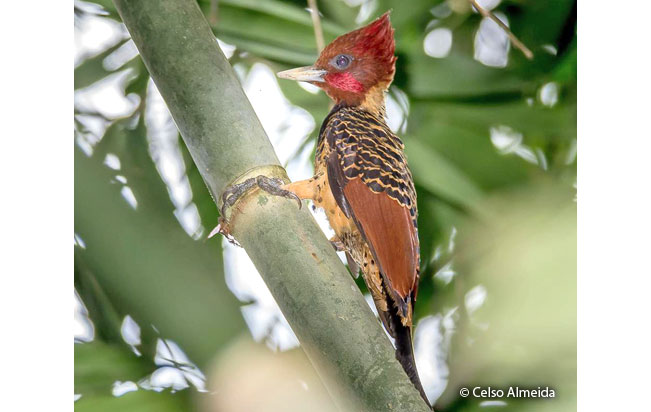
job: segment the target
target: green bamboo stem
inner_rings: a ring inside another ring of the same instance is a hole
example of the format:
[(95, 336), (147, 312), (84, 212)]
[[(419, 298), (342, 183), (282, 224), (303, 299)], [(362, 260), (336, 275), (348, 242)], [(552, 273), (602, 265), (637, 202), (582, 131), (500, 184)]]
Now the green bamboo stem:
[[(247, 251), (297, 336), (305, 352), (341, 410), (350, 410), (350, 400), (361, 405), (354, 410), (381, 411), (424, 411), (428, 409), (394, 357), (393, 347), (353, 281), (307, 209), (298, 210), (296, 202), (255, 192), (241, 199), (233, 208), (232, 233)], [(116, 6), (161, 94), (165, 100), (187, 146), (215, 200), (235, 180), (255, 168), (265, 171), (279, 164), (271, 145), (227, 60), (219, 48), (208, 24), (194, 0), (115, 0)]]

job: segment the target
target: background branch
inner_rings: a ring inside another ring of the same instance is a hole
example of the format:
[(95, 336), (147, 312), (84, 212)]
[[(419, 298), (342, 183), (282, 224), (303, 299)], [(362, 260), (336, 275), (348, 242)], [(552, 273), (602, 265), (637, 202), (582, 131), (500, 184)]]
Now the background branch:
[(483, 16), (491, 19), (503, 29), (508, 36), (514, 46), (520, 50), (524, 54), (527, 59), (531, 60), (534, 56), (532, 51), (513, 34), (507, 25), (503, 23), (500, 19), (496, 17), (494, 13), (481, 7), (476, 0), (469, 0), (473, 7)]
[(325, 45), (324, 37), (318, 8), (316, 0), (307, 0), (308, 6), (309, 7), (313, 24), (316, 42), (319, 53), (324, 49)]

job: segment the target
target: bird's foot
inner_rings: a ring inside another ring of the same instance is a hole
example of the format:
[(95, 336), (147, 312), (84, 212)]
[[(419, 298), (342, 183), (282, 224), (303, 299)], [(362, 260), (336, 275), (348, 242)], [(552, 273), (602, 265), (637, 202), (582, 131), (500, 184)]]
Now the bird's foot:
[(239, 245), (231, 234), (230, 231), (229, 223), (226, 219), (226, 213), (227, 209), (235, 204), (242, 196), (255, 187), (256, 187), (272, 195), (284, 197), (296, 200), (300, 210), (302, 206), (301, 199), (294, 193), (283, 188), (284, 182), (278, 178), (271, 178), (260, 174), (259, 176), (247, 179), (241, 183), (229, 186), (224, 192), (222, 196), (222, 206), (220, 210), (221, 214), (218, 225), (211, 232), (208, 237), (212, 237), (218, 233), (223, 235), (231, 244)]
[(346, 257), (349, 269), (354, 278), (357, 279), (359, 275), (359, 266), (354, 260), (347, 249), (342, 241), (335, 235), (331, 238), (329, 240), (336, 252), (345, 252)]
[(344, 251), (346, 250), (344, 244), (336, 235), (329, 239), (329, 240), (335, 251), (340, 252)]
[(221, 216), (224, 217), (228, 208), (235, 204), (240, 197), (256, 186), (260, 189), (272, 195), (296, 200), (300, 210), (302, 207), (301, 199), (294, 193), (283, 188), (284, 182), (278, 178), (272, 178), (262, 175), (256, 177), (247, 179), (241, 183), (230, 186), (226, 189), (222, 196)]

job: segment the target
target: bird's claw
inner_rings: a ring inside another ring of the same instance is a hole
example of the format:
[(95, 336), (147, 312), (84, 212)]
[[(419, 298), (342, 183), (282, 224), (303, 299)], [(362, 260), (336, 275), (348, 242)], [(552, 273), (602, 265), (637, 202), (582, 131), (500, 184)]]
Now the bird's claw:
[(335, 251), (339, 252), (346, 251), (346, 249), (343, 243), (337, 236), (333, 236), (333, 237), (329, 239), (329, 240)]
[(294, 193), (281, 187), (284, 183), (280, 178), (272, 178), (262, 175), (247, 179), (241, 183), (230, 186), (226, 189), (222, 195), (222, 206), (220, 210), (221, 214), (219, 218), (219, 224), (212, 230), (208, 236), (209, 239), (218, 233), (223, 235), (229, 242), (235, 245), (240, 246), (231, 234), (229, 224), (225, 217), (227, 209), (235, 204), (239, 198), (251, 189), (256, 186), (262, 190), (272, 195), (295, 199), (300, 209), (302, 208), (302, 203), (300, 198)]
[(218, 220), (218, 225), (212, 230), (208, 236), (208, 238), (211, 238), (217, 234), (223, 235), (230, 243), (235, 245), (240, 247), (240, 245), (230, 233), (230, 228), (226, 219), (221, 215)]
[(294, 199), (297, 201), (300, 210), (302, 207), (302, 203), (300, 198), (294, 193), (281, 187), (284, 183), (280, 178), (272, 178), (262, 175), (259, 176), (247, 179), (241, 183), (232, 185), (226, 189), (222, 196), (221, 216), (225, 216), (226, 210), (230, 207), (235, 204), (238, 199), (251, 189), (256, 186), (262, 190), (272, 195)]
[(259, 188), (272, 195), (283, 197), (296, 200), (298, 204), (299, 210), (302, 208), (302, 203), (300, 197), (294, 193), (281, 187), (285, 184), (281, 179), (277, 178), (270, 178), (264, 175), (256, 176), (256, 183)]
[(302, 203), (300, 198), (294, 193), (281, 187), (284, 183), (280, 178), (272, 178), (262, 175), (247, 179), (241, 183), (230, 186), (226, 189), (222, 195), (222, 206), (220, 210), (221, 214), (219, 218), (219, 224), (212, 230), (208, 236), (209, 239), (218, 233), (223, 235), (230, 243), (239, 246), (239, 244), (231, 234), (229, 224), (225, 217), (227, 209), (232, 206), (247, 192), (251, 189), (256, 186), (260, 189), (272, 195), (295, 199), (300, 209), (302, 208)]

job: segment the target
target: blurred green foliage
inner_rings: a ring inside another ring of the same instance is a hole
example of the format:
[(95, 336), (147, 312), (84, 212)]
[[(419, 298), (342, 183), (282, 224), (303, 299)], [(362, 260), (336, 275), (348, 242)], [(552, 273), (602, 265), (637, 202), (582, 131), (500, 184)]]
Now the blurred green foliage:
[(181, 392), (176, 394), (145, 391), (137, 391), (121, 397), (116, 397), (110, 392), (114, 382), (119, 381), (129, 381), (136, 382), (154, 369), (153, 363), (141, 358), (137, 358), (122, 348), (96, 341), (91, 343), (75, 345), (75, 392), (83, 394), (80, 402), (75, 402), (75, 410), (82, 411), (101, 411), (112, 412), (117, 410), (132, 411), (170, 412), (185, 411), (189, 402), (189, 393)]
[[(473, 43), (481, 17), (468, 8), (465, 0), (448, 0), (449, 13), (437, 18), (431, 11), (445, 2), (437, 0), (377, 1), (369, 20), (391, 8), (399, 59), (391, 97), (405, 93), (408, 109), (404, 141), (418, 191), (422, 269), (416, 317), (453, 313), (455, 325), (446, 357), (451, 371), (446, 391), (438, 400), (437, 410), (468, 411), (480, 408), (480, 400), (459, 398), (458, 388), (465, 385), (526, 386), (548, 385), (557, 389), (558, 399), (543, 401), (517, 399), (500, 408), (516, 410), (573, 410), (576, 404), (576, 214), (573, 185), (576, 180), (576, 2), (567, 0), (544, 2), (518, 0), (502, 1), (496, 9), (508, 16), (510, 28), (536, 55), (531, 62), (511, 47), (506, 68), (487, 67), (473, 58)], [(206, 367), (213, 356), (244, 329), (237, 301), (225, 287), (220, 241), (206, 241), (206, 230), (197, 241), (185, 233), (173, 213), (174, 205), (152, 159), (145, 118), (149, 76), (138, 56), (118, 68), (108, 68), (104, 61), (127, 41), (123, 40), (86, 59), (75, 68), (75, 90), (82, 90), (128, 68), (124, 94), (139, 97), (136, 111), (123, 118), (111, 118), (75, 107), (75, 130), (77, 143), (92, 134), (92, 154), (75, 145), (75, 232), (86, 245), (75, 247), (75, 287), (87, 307), (96, 330), (94, 343), (75, 344), (75, 392), (84, 395), (74, 406), (80, 410), (186, 410), (194, 405), (186, 390), (174, 395), (140, 391), (115, 398), (109, 394), (114, 380), (138, 380), (154, 370), (153, 364), (135, 356), (120, 338), (120, 321), (128, 313), (143, 327), (143, 351), (150, 359), (157, 336), (174, 339), (200, 367)], [(276, 71), (313, 62), (317, 56), (312, 23), (303, 0), (220, 0), (216, 15), (209, 0), (198, 1), (219, 39), (237, 47), (230, 63), (246, 69), (261, 61)], [(358, 26), (355, 19), (360, 9), (338, 0), (319, 1), (326, 41)], [(215, 226), (218, 212), (180, 138), (179, 141), (193, 197), (204, 229)], [(328, 98), (321, 93), (313, 95), (295, 83), (280, 81), (281, 90), (291, 103), (308, 111), (318, 124), (328, 112)], [(433, 58), (424, 53), (423, 40), (434, 27), (451, 29), (454, 38), (447, 58)], [(509, 130), (521, 139), (513, 143), (531, 155), (528, 161), (515, 150), (500, 150), (491, 139), (491, 130)], [(467, 293), (478, 286), (484, 287), (487, 298), (477, 310), (467, 310)], [(540, 89), (552, 81), (559, 97), (554, 104), (543, 104)], [(126, 184), (139, 202), (135, 211), (119, 195)], [(118, 173), (103, 165), (106, 154), (116, 154), (122, 164)], [(83, 117), (98, 119), (107, 129), (98, 133), (88, 128)], [(110, 19), (120, 20), (111, 1), (98, 0)], [(308, 136), (297, 136), (305, 145), (316, 138), (318, 127)], [(455, 275), (448, 281), (438, 272), (451, 267)], [(76, 8), (81, 19), (89, 12)]]

